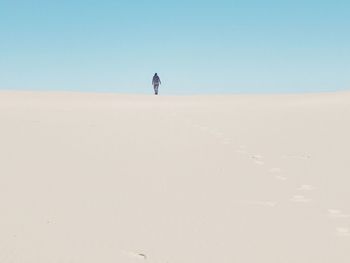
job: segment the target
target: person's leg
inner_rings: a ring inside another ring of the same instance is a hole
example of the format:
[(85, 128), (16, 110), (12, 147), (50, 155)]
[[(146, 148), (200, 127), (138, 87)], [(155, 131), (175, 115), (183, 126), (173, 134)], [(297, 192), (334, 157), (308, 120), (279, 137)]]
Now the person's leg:
[(155, 91), (155, 95), (158, 95), (158, 89), (159, 85), (155, 85), (154, 87)]

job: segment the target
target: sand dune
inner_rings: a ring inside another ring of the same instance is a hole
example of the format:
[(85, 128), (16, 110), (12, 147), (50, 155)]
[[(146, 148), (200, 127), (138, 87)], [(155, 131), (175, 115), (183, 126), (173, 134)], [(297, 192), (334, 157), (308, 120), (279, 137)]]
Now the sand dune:
[(38, 92), (0, 92), (0, 262), (31, 262), (35, 263), (64, 262), (116, 262), (199, 263), (228, 262), (251, 263), (350, 263), (350, 92), (315, 94), (281, 95), (247, 95), (163, 96)]

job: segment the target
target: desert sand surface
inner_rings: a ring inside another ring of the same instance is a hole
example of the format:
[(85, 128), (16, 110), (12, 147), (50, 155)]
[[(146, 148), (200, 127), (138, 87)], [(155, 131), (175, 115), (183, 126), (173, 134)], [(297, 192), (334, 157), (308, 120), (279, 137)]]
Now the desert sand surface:
[(1, 91), (0, 96), (0, 262), (47, 263), (118, 263), (131, 262), (184, 263), (350, 263), (350, 92), (284, 95), (221, 95), (165, 96), (52, 92), (23, 92)]

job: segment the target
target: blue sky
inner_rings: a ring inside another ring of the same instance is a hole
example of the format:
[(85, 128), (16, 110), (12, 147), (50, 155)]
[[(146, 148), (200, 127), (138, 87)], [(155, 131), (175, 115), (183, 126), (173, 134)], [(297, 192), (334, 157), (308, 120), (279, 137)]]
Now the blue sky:
[(350, 1), (340, 0), (292, 0), (266, 1), (232, 0), (201, 1), (193, 0), (151, 1), (133, 0), (0, 0), (0, 89), (13, 90), (57, 90), (148, 93), (152, 90), (151, 79), (154, 73), (158, 72), (164, 85), (160, 88), (162, 94), (214, 93), (316, 92), (350, 89)]

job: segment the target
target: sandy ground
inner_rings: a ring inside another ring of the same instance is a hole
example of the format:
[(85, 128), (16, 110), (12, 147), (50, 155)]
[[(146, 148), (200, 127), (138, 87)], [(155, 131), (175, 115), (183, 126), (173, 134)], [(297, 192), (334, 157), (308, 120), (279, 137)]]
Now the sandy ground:
[(0, 262), (47, 263), (55, 262), (108, 263), (116, 262), (199, 263), (349, 263), (350, 257), (350, 93), (278, 95), (163, 96), (38, 92), (0, 92)]

